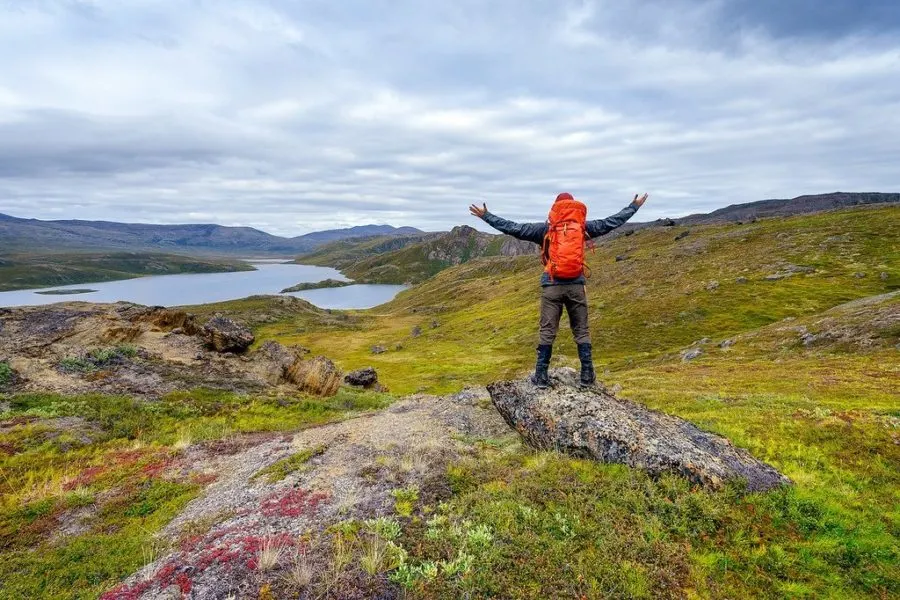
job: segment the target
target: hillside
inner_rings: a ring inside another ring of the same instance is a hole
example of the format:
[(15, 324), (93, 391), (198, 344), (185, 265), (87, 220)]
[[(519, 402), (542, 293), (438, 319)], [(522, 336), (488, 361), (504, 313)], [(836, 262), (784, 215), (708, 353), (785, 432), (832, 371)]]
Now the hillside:
[(867, 205), (900, 203), (900, 193), (852, 193), (837, 192), (826, 194), (806, 195), (788, 199), (773, 199), (732, 205), (704, 214), (689, 215), (676, 220), (679, 224), (690, 225), (718, 223), (732, 221), (748, 221), (753, 219), (779, 217), (786, 217)]
[[(352, 279), (368, 283), (418, 283), (448, 267), (463, 263), (474, 258), (493, 256), (514, 256), (537, 253), (538, 249), (534, 244), (520, 242), (506, 236), (490, 236), (463, 226), (448, 234), (432, 234), (394, 239), (353, 240), (343, 243), (329, 244), (298, 258), (296, 263), (335, 267)], [(653, 222), (630, 222), (609, 236), (614, 238), (650, 227), (681, 225), (685, 226), (709, 224), (748, 222), (763, 218), (780, 218), (856, 207), (900, 203), (900, 194), (866, 193), (837, 193), (832, 194), (808, 195), (790, 199), (766, 200), (729, 206), (704, 214), (697, 214), (675, 219), (665, 219)]]
[[(766, 493), (746, 493), (739, 485), (707, 491), (674, 474), (651, 478), (644, 471), (531, 449), (500, 423), (481, 384), (517, 377), (532, 368), (541, 270), (536, 256), (487, 256), (444, 269), (381, 307), (366, 311), (326, 311), (294, 298), (259, 297), (190, 308), (197, 322), (221, 313), (251, 325), (257, 338), (248, 356), (213, 356), (185, 331), (186, 314), (127, 306), (72, 304), (40, 324), (24, 309), (0, 313), (0, 327), (29, 331), (30, 346), (7, 340), (0, 367), (0, 439), (0, 597), (124, 599), (187, 595), (241, 598), (405, 598), (429, 600), (467, 598), (892, 598), (900, 592), (898, 541), (900, 321), (900, 207), (873, 206), (741, 223), (646, 228), (602, 242), (589, 258), (595, 276), (587, 283), (598, 374), (610, 390), (724, 437), (793, 480), (793, 486)], [(286, 349), (305, 356), (328, 355), (345, 371), (372, 365), (391, 394), (345, 388), (325, 399), (259, 383), (290, 371), (260, 370)], [(553, 366), (577, 366), (570, 333), (561, 330)], [(134, 395), (70, 395), (79, 390), (135, 389)], [(173, 391), (147, 402), (148, 382)], [(128, 335), (137, 348), (103, 341), (111, 335)], [(93, 321), (78, 324), (67, 311), (91, 313)]]
[(304, 254), (295, 260), (295, 263), (322, 266), (330, 266), (334, 268), (343, 269), (357, 262), (376, 255), (385, 254), (425, 240), (440, 237), (441, 233), (388, 236), (377, 236), (337, 241), (324, 244), (311, 252)]
[(9, 254), (0, 256), (0, 291), (59, 286), (91, 282), (113, 281), (148, 275), (159, 275), (183, 273), (209, 273), (253, 270), (252, 266), (244, 262), (219, 259), (210, 259), (155, 253), (112, 252), (108, 253), (33, 254)]
[(377, 238), (360, 242), (351, 241), (325, 246), (313, 253), (299, 257), (296, 262), (338, 268), (346, 276), (361, 283), (408, 284), (418, 283), (451, 266), (462, 264), (477, 258), (496, 256), (515, 256), (537, 254), (539, 248), (534, 244), (521, 242), (508, 236), (486, 234), (467, 226), (456, 226), (451, 232), (393, 239)]
[[(616, 369), (677, 354), (698, 340), (733, 335), (790, 318), (813, 314), (855, 299), (889, 292), (899, 288), (900, 207), (863, 208), (739, 224), (645, 228), (629, 236), (599, 241), (596, 252), (587, 254), (594, 275), (588, 284), (594, 342), (600, 362)], [(341, 334), (333, 331), (285, 336), (292, 326), (264, 328), (264, 334), (300, 343), (317, 351), (326, 351), (349, 364), (369, 362), (394, 374), (394, 384), (406, 391), (416, 390), (422, 378), (440, 383), (438, 389), (453, 389), (455, 380), (512, 375), (531, 363), (541, 267), (536, 256), (481, 258), (446, 270), (371, 312), (383, 317), (367, 317), (368, 326)], [(419, 354), (457, 357), (426, 372), (421, 364), (407, 373), (405, 357)], [(378, 343), (389, 347), (402, 342), (404, 351), (370, 357), (369, 347)], [(475, 335), (491, 361), (466, 353)], [(560, 334), (562, 353), (572, 354), (570, 335)], [(418, 324), (424, 335), (410, 339), (409, 331)], [(440, 322), (440, 328), (430, 328), (432, 318)]]
[(404, 235), (420, 232), (412, 227), (396, 228), (386, 225), (370, 225), (350, 228), (316, 232), (292, 238), (279, 237), (248, 227), (228, 227), (211, 224), (161, 225), (72, 220), (48, 221), (33, 219), (22, 219), (0, 214), (0, 252), (30, 252), (40, 247), (41, 252), (68, 251), (106, 251), (115, 250), (168, 252), (172, 253), (241, 255), (266, 254), (288, 256), (309, 251), (322, 244), (335, 240), (378, 235)]

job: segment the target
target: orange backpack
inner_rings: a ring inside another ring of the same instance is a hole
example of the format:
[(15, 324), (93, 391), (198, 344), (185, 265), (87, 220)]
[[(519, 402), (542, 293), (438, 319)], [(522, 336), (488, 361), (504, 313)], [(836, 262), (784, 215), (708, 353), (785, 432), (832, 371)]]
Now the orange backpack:
[(584, 204), (574, 199), (569, 193), (559, 194), (551, 209), (548, 218), (548, 230), (542, 245), (542, 263), (551, 279), (574, 279), (584, 274), (585, 242), (589, 240), (586, 231), (586, 221), (587, 209)]

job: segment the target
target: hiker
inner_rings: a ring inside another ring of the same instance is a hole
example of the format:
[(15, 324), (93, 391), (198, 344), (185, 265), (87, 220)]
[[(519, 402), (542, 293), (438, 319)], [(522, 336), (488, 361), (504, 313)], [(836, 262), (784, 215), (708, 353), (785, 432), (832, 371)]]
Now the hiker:
[(571, 328), (577, 345), (581, 365), (580, 382), (588, 387), (597, 382), (592, 359), (592, 346), (589, 332), (584, 255), (585, 242), (608, 233), (626, 223), (646, 201), (648, 194), (636, 195), (630, 204), (615, 215), (603, 219), (586, 221), (586, 206), (568, 193), (562, 193), (557, 196), (546, 223), (516, 223), (491, 214), (484, 203), (481, 208), (474, 204), (469, 207), (471, 213), (502, 233), (541, 245), (541, 256), (545, 269), (541, 279), (542, 292), (536, 366), (532, 381), (536, 386), (544, 388), (550, 385), (548, 370), (563, 308), (567, 311)]

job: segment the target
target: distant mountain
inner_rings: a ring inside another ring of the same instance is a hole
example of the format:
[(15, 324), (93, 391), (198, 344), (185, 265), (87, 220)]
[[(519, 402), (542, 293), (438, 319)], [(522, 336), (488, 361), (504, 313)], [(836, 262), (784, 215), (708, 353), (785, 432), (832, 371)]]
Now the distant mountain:
[(210, 224), (162, 225), (73, 220), (46, 221), (35, 219), (23, 219), (0, 214), (0, 252), (106, 251), (117, 250), (167, 252), (186, 254), (226, 254), (233, 255), (262, 254), (290, 256), (310, 251), (329, 241), (379, 235), (402, 235), (423, 233), (417, 229), (409, 227), (396, 228), (388, 225), (372, 225), (318, 232), (292, 238), (275, 236), (250, 227), (228, 227)]
[(900, 203), (900, 193), (851, 193), (836, 192), (828, 194), (806, 195), (790, 199), (772, 199), (732, 205), (704, 214), (695, 214), (674, 220), (680, 224), (689, 225), (736, 221), (748, 221), (755, 218), (785, 217), (871, 204)]

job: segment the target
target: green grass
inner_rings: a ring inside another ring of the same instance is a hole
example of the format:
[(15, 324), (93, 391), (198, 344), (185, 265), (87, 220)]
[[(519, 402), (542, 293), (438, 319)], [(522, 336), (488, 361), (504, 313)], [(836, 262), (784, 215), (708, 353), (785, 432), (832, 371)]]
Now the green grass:
[(7, 361), (0, 361), (0, 388), (4, 387), (12, 381), (14, 375), (13, 370)]
[[(231, 438), (242, 433), (293, 430), (338, 420), (362, 411), (384, 408), (392, 399), (386, 394), (342, 389), (335, 397), (323, 400), (300, 397), (248, 396), (226, 392), (202, 389), (173, 393), (156, 402), (101, 395), (71, 397), (48, 394), (24, 394), (7, 397), (8, 409), (0, 415), (4, 428), (0, 433), (0, 598), (94, 598), (142, 565), (148, 548), (153, 542), (153, 533), (168, 522), (206, 483), (187, 476), (174, 480), (161, 478), (167, 465), (178, 456), (184, 439), (198, 442)], [(51, 541), (59, 519), (70, 520), (75, 509), (91, 509), (84, 531), (60, 541)], [(85, 424), (76, 430), (55, 430), (52, 419), (79, 416)], [(285, 470), (299, 465), (280, 465)]]
[(96, 348), (88, 352), (82, 356), (72, 356), (63, 358), (59, 364), (60, 369), (66, 372), (73, 373), (90, 373), (108, 366), (119, 363), (127, 359), (136, 357), (138, 352), (134, 346), (128, 345), (118, 345), (120, 346), (105, 348)]
[[(441, 569), (435, 578), (415, 577), (409, 584), (414, 598), (526, 598), (549, 597), (584, 598), (746, 597), (839, 598), (887, 597), (900, 591), (897, 572), (896, 524), (872, 506), (861, 515), (835, 501), (832, 494), (799, 487), (766, 494), (743, 494), (738, 488), (712, 493), (690, 488), (684, 479), (673, 476), (655, 480), (625, 467), (601, 465), (548, 453), (532, 454), (508, 448), (497, 450), (485, 446), (480, 457), (451, 468), (449, 475), (456, 492), (431, 521), (409, 520), (399, 541), (402, 547), (415, 549), (408, 559), (411, 564), (450, 562), (465, 553), (473, 557), (469, 573), (458, 574)], [(884, 483), (898, 485), (898, 476), (884, 465), (877, 469), (846, 469), (846, 486), (862, 484), (875, 475)]]
[(0, 291), (6, 291), (128, 279), (142, 276), (184, 273), (204, 273), (254, 270), (252, 266), (240, 261), (196, 258), (157, 253), (114, 252), (110, 253), (73, 253), (34, 254), (7, 254), (0, 261)]
[(319, 445), (311, 448), (306, 449), (298, 453), (277, 461), (255, 474), (252, 478), (254, 480), (262, 478), (269, 483), (275, 483), (284, 479), (293, 473), (302, 470), (308, 461), (314, 457), (323, 454), (327, 448), (323, 445)]

